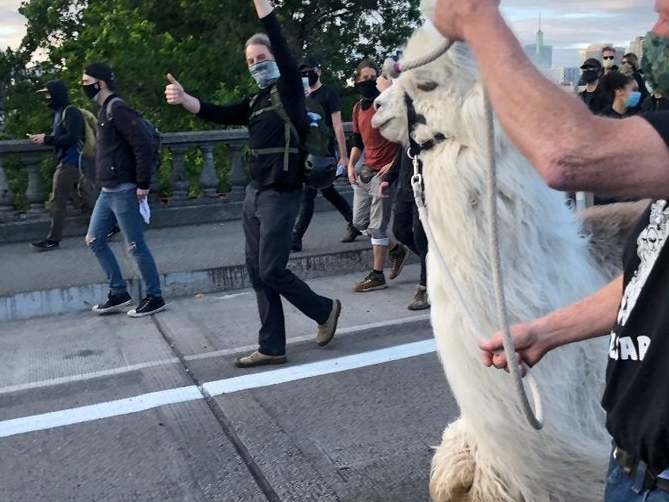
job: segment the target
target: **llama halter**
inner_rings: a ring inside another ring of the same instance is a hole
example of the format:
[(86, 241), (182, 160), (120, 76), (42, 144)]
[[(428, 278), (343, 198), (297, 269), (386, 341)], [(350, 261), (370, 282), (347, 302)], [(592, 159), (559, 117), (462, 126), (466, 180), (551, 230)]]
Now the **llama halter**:
[[(487, 186), (488, 190), (489, 230), (489, 249), (492, 256), (492, 270), (497, 310), (498, 323), (502, 327), (504, 351), (508, 362), (507, 367), (513, 379), (515, 389), (529, 424), (536, 430), (543, 429), (543, 407), (537, 382), (531, 374), (529, 368), (526, 369), (526, 376), (535, 407), (534, 411), (524, 387), (521, 371), (522, 367), (512, 337), (508, 319), (508, 314), (504, 290), (499, 239), (497, 205), (497, 179), (494, 149), (494, 123), (492, 107), (488, 95), (484, 92), (484, 103), (487, 128), (486, 136), (488, 168)], [(413, 162), (414, 174), (411, 181), (420, 218), (430, 243), (430, 247), (445, 272), (449, 288), (455, 293), (462, 311), (475, 329), (479, 329), (477, 323), (468, 306), (460, 289), (436, 243), (428, 218), (424, 195), (424, 184), (420, 153), (436, 145), (434, 140), (428, 145), (419, 145), (413, 138), (412, 134), (416, 124), (416, 115), (411, 98), (405, 94), (409, 127), (409, 156)], [(401, 64), (390, 59), (384, 63), (383, 74), (396, 79), (401, 73), (415, 69), (433, 62), (446, 53), (452, 47), (452, 41), (445, 40), (439, 46), (421, 58)]]

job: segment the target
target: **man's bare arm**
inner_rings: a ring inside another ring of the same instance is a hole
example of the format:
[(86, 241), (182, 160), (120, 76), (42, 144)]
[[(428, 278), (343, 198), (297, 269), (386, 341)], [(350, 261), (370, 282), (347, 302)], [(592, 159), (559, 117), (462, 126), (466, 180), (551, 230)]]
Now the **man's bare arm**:
[[(513, 326), (512, 332), (518, 353), (523, 361), (530, 366), (535, 365), (549, 351), (564, 345), (606, 335), (615, 326), (618, 309), (621, 301), (623, 288), (623, 277), (620, 276), (602, 289), (581, 301), (551, 313), (541, 319)], [(506, 367), (507, 361), (503, 351), (502, 335), (498, 332), (494, 337), (481, 345), (484, 363), (501, 369)]]
[[(516, 38), (504, 21), (494, 2), (478, 2), (479, 6), (470, 17), (463, 16), (460, 34), (453, 28), (454, 22), (448, 18), (453, 9), (435, 12), (435, 24), (447, 35), (453, 31), (468, 42), (475, 54), (495, 110), (509, 137), (525, 156), (532, 162), (549, 185), (557, 189), (569, 191), (584, 190), (629, 197), (666, 197), (669, 192), (669, 149), (655, 129), (641, 117), (619, 120), (593, 116), (580, 100), (568, 94), (545, 78), (528, 59)], [(458, 0), (438, 2), (445, 6)]]

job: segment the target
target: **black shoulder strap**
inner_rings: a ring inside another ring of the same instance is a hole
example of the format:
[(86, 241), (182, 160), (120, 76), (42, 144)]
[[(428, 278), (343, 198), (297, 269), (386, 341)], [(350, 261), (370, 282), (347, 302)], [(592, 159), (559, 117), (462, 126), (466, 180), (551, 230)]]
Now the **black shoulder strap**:
[(107, 104), (105, 110), (105, 116), (107, 121), (112, 121), (113, 119), (112, 113), (113, 109), (113, 105), (118, 102), (123, 103), (124, 101), (120, 98), (116, 96), (115, 95)]

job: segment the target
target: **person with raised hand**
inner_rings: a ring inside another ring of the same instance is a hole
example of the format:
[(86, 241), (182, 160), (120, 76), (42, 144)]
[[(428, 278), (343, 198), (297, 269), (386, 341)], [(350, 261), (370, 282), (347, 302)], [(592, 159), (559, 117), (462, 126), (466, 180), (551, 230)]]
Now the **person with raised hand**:
[(249, 168), (251, 181), (246, 190), (242, 219), (246, 242), (246, 264), (257, 299), (261, 323), (259, 334), (259, 349), (237, 360), (236, 367), (245, 368), (286, 362), (286, 337), (281, 295), (318, 325), (315, 341), (321, 346), (327, 345), (334, 338), (341, 310), (341, 302), (318, 295), (286, 267), (290, 253), (292, 229), (299, 209), (303, 187), (305, 154), (301, 146), (309, 126), (303, 84), (296, 60), (291, 54), (276, 17), (272, 3), (266, 0), (254, 0), (255, 8), (266, 32), (253, 35), (246, 43), (244, 49), (248, 68), (259, 89), (257, 93), (238, 102), (221, 106), (208, 103), (188, 94), (180, 83), (169, 73), (165, 94), (167, 103), (181, 106), (202, 119), (226, 125), (248, 126), (251, 155)]

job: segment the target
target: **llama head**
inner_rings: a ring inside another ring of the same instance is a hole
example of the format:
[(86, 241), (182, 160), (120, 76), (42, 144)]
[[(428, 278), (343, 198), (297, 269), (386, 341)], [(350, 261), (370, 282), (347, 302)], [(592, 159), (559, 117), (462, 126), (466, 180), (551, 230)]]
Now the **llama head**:
[[(462, 137), (465, 128), (461, 127), (465, 118), (466, 104), (474, 94), (480, 95), (480, 85), (478, 85), (478, 73), (473, 56), (465, 44), (455, 43), (447, 53), (428, 65), (401, 74), (390, 88), (380, 95), (375, 102), (377, 109), (372, 125), (380, 130), (382, 135), (392, 142), (405, 144), (408, 140), (407, 96), (414, 107), (417, 115), (417, 126), (414, 132), (414, 139), (421, 143), (440, 135), (450, 138), (458, 138), (465, 144), (468, 138)], [(416, 31), (409, 40), (401, 62), (410, 61), (423, 56), (440, 45), (443, 39), (433, 26), (428, 22)]]

